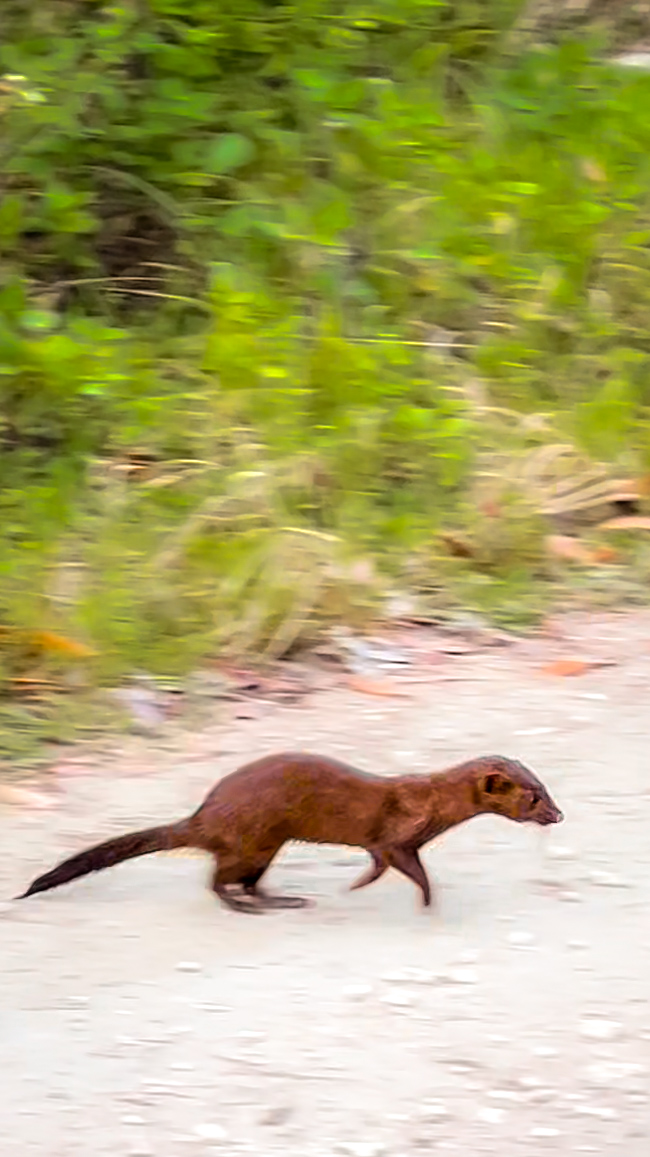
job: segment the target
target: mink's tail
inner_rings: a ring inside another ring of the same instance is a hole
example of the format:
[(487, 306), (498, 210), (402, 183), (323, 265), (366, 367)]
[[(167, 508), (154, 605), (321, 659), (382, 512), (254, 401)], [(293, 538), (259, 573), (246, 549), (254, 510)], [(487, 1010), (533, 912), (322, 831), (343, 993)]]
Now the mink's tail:
[(16, 898), (21, 899), (54, 888), (90, 873), (102, 870), (129, 859), (160, 851), (170, 850), (174, 848), (193, 846), (190, 821), (184, 820), (176, 823), (131, 833), (112, 839), (90, 848), (64, 861), (50, 871), (35, 879), (24, 894)]

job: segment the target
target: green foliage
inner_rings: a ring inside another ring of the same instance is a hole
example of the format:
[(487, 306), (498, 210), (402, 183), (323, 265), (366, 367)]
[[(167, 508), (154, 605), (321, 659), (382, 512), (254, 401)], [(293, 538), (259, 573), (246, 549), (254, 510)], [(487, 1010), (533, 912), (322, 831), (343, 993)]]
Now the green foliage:
[[(218, 647), (281, 653), (323, 619), (370, 613), (384, 581), (410, 582), (508, 618), (527, 618), (538, 601), (527, 593), (548, 579), (539, 548), (547, 523), (525, 488), (508, 497), (498, 530), (477, 526), (475, 504), (481, 461), (499, 445), (516, 465), (532, 448), (523, 415), (547, 414), (542, 442), (559, 438), (619, 470), (647, 469), (649, 461), (650, 345), (646, 322), (650, 297), (650, 76), (603, 63), (598, 43), (562, 38), (555, 46), (508, 55), (508, 34), (523, 5), (512, 0), (313, 0), (297, 5), (265, 0), (97, 3), (92, 0), (5, 3), (0, 94), (0, 624), (58, 629), (87, 640), (98, 652), (91, 677), (111, 680), (132, 666), (181, 671)], [(480, 542), (475, 557), (451, 570), (435, 544), (437, 531), (453, 523)], [(149, 473), (128, 473), (122, 460), (138, 451), (154, 461)]]

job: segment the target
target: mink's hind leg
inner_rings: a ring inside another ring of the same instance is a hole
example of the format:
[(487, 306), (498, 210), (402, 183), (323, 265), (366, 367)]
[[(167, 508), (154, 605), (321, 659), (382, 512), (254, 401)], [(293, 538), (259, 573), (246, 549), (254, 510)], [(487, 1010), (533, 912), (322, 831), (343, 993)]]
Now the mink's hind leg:
[[(282, 844), (262, 849), (256, 849), (254, 855), (245, 859), (240, 855), (222, 853), (217, 856), (217, 865), (213, 882), (213, 889), (223, 902), (235, 910), (249, 912), (261, 912), (268, 909), (289, 908), (301, 908), (307, 906), (309, 901), (303, 897), (280, 896), (269, 895), (259, 887), (259, 882), (279, 850)], [(239, 895), (232, 895), (232, 888), (239, 890)]]
[(297, 896), (268, 894), (264, 889), (259, 887), (259, 881), (271, 862), (270, 858), (264, 865), (247, 873), (241, 880), (245, 893), (254, 898), (263, 909), (294, 909), (308, 907), (311, 902), (306, 898)]
[(251, 913), (258, 913), (263, 910), (253, 898), (248, 896), (233, 894), (233, 888), (241, 893), (244, 889), (236, 872), (233, 880), (231, 866), (217, 863), (212, 880), (212, 890), (225, 905), (235, 911)]
[(390, 864), (411, 880), (421, 889), (424, 907), (429, 907), (431, 903), (431, 887), (425, 870), (420, 860), (417, 850), (400, 847), (391, 849), (390, 856)]
[(255, 883), (249, 885), (244, 881), (244, 891), (250, 896), (255, 898), (261, 909), (295, 909), (307, 907), (311, 905), (312, 901), (307, 898), (293, 895), (271, 894), (262, 889)]
[(351, 885), (349, 890), (357, 890), (370, 884), (380, 878), (386, 871), (390, 865), (390, 861), (387, 854), (369, 850), (372, 859), (372, 863), (364, 873)]
[(259, 904), (255, 902), (253, 898), (246, 897), (245, 894), (237, 895), (233, 893), (233, 889), (238, 889), (239, 885), (223, 884), (218, 881), (215, 873), (215, 878), (213, 882), (213, 890), (218, 897), (226, 906), (235, 911), (258, 914), (263, 911)]

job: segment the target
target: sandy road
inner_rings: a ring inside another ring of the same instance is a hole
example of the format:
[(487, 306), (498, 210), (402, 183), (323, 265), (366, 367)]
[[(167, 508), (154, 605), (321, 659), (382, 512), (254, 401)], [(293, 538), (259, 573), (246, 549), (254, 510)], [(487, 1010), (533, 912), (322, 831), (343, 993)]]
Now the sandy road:
[(187, 740), (185, 753), (161, 751), (155, 775), (126, 774), (146, 745), (135, 742), (117, 766), (66, 779), (61, 806), (46, 813), (0, 808), (0, 896), (9, 897), (64, 853), (116, 831), (184, 814), (213, 780), (250, 757), (280, 748), (319, 750), (386, 773), (441, 767), (472, 754), (500, 752), (528, 761), (548, 784), (568, 818), (548, 836), (489, 817), (452, 832), (425, 855), (438, 889), (438, 906), (431, 915), (419, 910), (415, 888), (394, 874), (358, 894), (346, 891), (366, 857), (336, 849), (291, 848), (272, 871), (275, 883), (315, 897), (314, 909), (250, 917), (222, 910), (204, 886), (208, 865), (194, 858), (152, 856), (22, 904), (0, 907), (0, 1152), (8, 1157), (183, 1157), (220, 1154), (389, 1157), (434, 1153), (521, 1155), (587, 1153), (648, 1157), (650, 1138), (650, 616), (593, 620), (573, 649), (591, 640), (617, 655), (618, 665), (571, 679), (541, 677), (533, 647), (469, 655), (454, 664), (454, 675), (412, 685), (406, 699), (378, 700), (338, 689), (317, 694), (298, 707), (265, 707), (256, 718), (225, 722)]

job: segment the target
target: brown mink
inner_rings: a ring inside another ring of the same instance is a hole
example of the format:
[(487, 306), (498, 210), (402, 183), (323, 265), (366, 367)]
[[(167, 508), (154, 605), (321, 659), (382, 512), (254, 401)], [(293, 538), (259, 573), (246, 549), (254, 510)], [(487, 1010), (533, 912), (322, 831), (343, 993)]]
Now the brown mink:
[(270, 907), (301, 907), (309, 903), (303, 897), (268, 895), (259, 883), (282, 846), (289, 841), (364, 847), (373, 861), (351, 889), (361, 888), (380, 878), (390, 866), (412, 880), (420, 888), (425, 907), (431, 903), (431, 888), (417, 850), (443, 832), (479, 814), (493, 813), (515, 821), (547, 825), (560, 822), (564, 817), (537, 776), (518, 761), (499, 756), (479, 757), (432, 775), (382, 777), (369, 774), (327, 757), (301, 753), (272, 755), (247, 764), (217, 783), (194, 814), (180, 821), (111, 839), (69, 858), (31, 884), (22, 898), (50, 889), (134, 857), (185, 846), (200, 849), (215, 856), (212, 889), (227, 906), (240, 911), (257, 912)]

